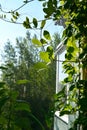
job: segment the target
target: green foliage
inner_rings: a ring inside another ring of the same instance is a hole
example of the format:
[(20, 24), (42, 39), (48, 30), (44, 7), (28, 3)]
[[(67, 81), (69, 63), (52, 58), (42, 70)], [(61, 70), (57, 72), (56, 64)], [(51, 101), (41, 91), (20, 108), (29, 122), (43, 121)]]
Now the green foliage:
[[(59, 21), (60, 20), (62, 21), (61, 23), (62, 25), (63, 19), (65, 19), (65, 23), (64, 23), (66, 28), (64, 29), (63, 36), (63, 41), (66, 46), (66, 51), (67, 51), (65, 55), (65, 60), (63, 64), (65, 74), (66, 73), (67, 73), (67, 77), (65, 78), (63, 82), (65, 86), (69, 85), (68, 99), (67, 100), (69, 104), (66, 103), (65, 106), (62, 104), (61, 103), (61, 98), (64, 99), (64, 91), (58, 92), (60, 93), (58, 94), (62, 96), (58, 96), (58, 102), (60, 99), (60, 102), (58, 104), (58, 108), (60, 108), (60, 111), (62, 115), (65, 114), (70, 114), (73, 112), (79, 111), (79, 115), (77, 121), (76, 119), (75, 126), (77, 122), (77, 124), (81, 124), (83, 128), (81, 129), (85, 130), (87, 127), (87, 116), (86, 118), (87, 109), (86, 111), (87, 106), (86, 102), (87, 98), (86, 87), (85, 81), (87, 80), (87, 72), (86, 74), (87, 67), (86, 62), (87, 64), (87, 30), (87, 19), (86, 21), (87, 13), (87, 1), (85, 0), (69, 1), (71, 0), (61, 0), (57, 2), (57, 1), (48, 0), (46, 3), (44, 0), (43, 9), (43, 10), (45, 14), (45, 18), (51, 18), (55, 21)], [(84, 83), (81, 83), (81, 76), (84, 80)], [(74, 109), (72, 104), (74, 104), (74, 105), (76, 109)], [(83, 72), (83, 78), (82, 76), (81, 69)], [(73, 129), (75, 128), (70, 128)], [(75, 127), (76, 129), (76, 126)]]
[(35, 18), (33, 18), (33, 23), (35, 27), (35, 29), (38, 25), (37, 19)]
[[(53, 95), (55, 91), (55, 62), (51, 63), (48, 66), (48, 62), (52, 60), (53, 53), (53, 49), (51, 45), (47, 47), (47, 52), (43, 51), (44, 54), (42, 54), (42, 59), (40, 59), (38, 53), (42, 51), (43, 48), (39, 47), (39, 49), (35, 46), (38, 46), (38, 41), (41, 42), (35, 38), (37, 37), (35, 35), (34, 38), (34, 44), (32, 44), (32, 41), (29, 34), (28, 31), (25, 38), (21, 38), (21, 37), (16, 39), (16, 45), (14, 48), (10, 42), (8, 42), (5, 46), (5, 52), (3, 57), (4, 57), (5, 62), (3, 68), (1, 65), (2, 73), (2, 77), (3, 79), (9, 87), (11, 92), (10, 95), (11, 95), (12, 107), (11, 111), (9, 110), (9, 106), (7, 110), (5, 108), (6, 113), (10, 114), (11, 116), (11, 129), (15, 130), (16, 129), (23, 130), (21, 129), (31, 130), (35, 130), (33, 129), (39, 130), (46, 128), (44, 129), (51, 129), (53, 121), (53, 113), (50, 112), (54, 109)], [(11, 99), (6, 98), (4, 99), (3, 97), (3, 106), (5, 102)], [(43, 57), (45, 53), (47, 53), (47, 57)], [(7, 117), (6, 120), (7, 121), (5, 124), (8, 122)], [(4, 121), (3, 121), (4, 123), (5, 119), (3, 115)], [(22, 122), (23, 120), (23, 123), (19, 123)]]
[(46, 20), (42, 20), (41, 25), (41, 29), (43, 29), (46, 23)]
[(39, 47), (43, 46), (42, 45), (42, 44), (38, 39), (34, 38), (33, 37), (32, 42)]
[(20, 15), (18, 12), (12, 12), (12, 14), (11, 12), (12, 16), (11, 20), (12, 22), (16, 22), (18, 19)]
[(27, 16), (26, 19), (23, 23), (23, 25), (26, 29), (31, 28), (30, 21), (29, 23), (29, 18)]
[(45, 30), (44, 29), (43, 35), (47, 40), (51, 40), (51, 37), (49, 32)]
[(36, 70), (48, 69), (47, 68), (47, 66), (45, 62), (38, 62), (34, 64), (35, 71)]
[(17, 84), (21, 85), (19, 84), (27, 84), (29, 81), (25, 79), (21, 80), (19, 80), (18, 79)]
[[(28, 113), (30, 113), (30, 108), (28, 104), (28, 103), (20, 101), (17, 100), (18, 94), (16, 91), (12, 91), (10, 87), (9, 89), (8, 85), (7, 87), (5, 83), (1, 82), (0, 85), (0, 129), (3, 130), (9, 130), (13, 129), (14, 130), (18, 129), (22, 130), (23, 126), (24, 127), (27, 129), (26, 125), (24, 123), (24, 126), (20, 125), (20, 121), (19, 123), (16, 123), (16, 119), (17, 119), (21, 120), (21, 124), (23, 123), (21, 119), (23, 118), (16, 113), (19, 113), (25, 111)], [(26, 121), (27, 125), (29, 122), (29, 118), (27, 122)]]
[(40, 56), (42, 60), (46, 62), (50, 62), (49, 56), (48, 52), (40, 52)]

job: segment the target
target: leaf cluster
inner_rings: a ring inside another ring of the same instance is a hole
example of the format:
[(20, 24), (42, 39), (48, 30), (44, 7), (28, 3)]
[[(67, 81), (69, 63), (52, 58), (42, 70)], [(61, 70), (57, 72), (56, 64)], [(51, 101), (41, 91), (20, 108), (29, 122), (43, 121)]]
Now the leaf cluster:
[[(66, 105), (65, 107), (60, 105), (63, 103), (61, 101), (59, 105), (58, 103), (58, 108), (61, 106), (61, 110), (62, 114), (68, 114), (72, 113), (73, 109), (74, 109), (73, 106), (76, 107), (77, 105), (77, 109), (74, 112), (79, 111), (79, 117), (78, 122), (80, 119), (80, 122), (79, 123), (83, 125), (83, 129), (85, 130), (85, 129), (87, 125), (87, 120), (86, 116), (85, 116), (87, 112), (86, 108), (87, 108), (86, 100), (87, 100), (86, 90), (84, 89), (85, 85), (85, 84), (78, 81), (82, 78), (81, 77), (85, 80), (87, 80), (87, 76), (86, 72), (87, 66), (86, 67), (87, 57), (87, 19), (86, 21), (87, 15), (87, 1), (85, 0), (73, 0), (75, 1), (65, 0), (55, 1), (55, 3), (51, 0), (51, 5), (49, 0), (45, 4), (43, 8), (43, 12), (44, 11), (46, 15), (44, 16), (47, 18), (52, 17), (53, 20), (61, 20), (62, 16), (65, 20), (65, 27), (62, 38), (63, 38), (63, 41), (66, 46), (66, 51), (67, 51), (65, 55), (65, 60), (63, 64), (64, 68), (64, 72), (68, 74), (68, 75), (64, 80), (64, 84), (69, 85), (68, 99), (69, 99), (71, 103)], [(62, 91), (57, 94), (59, 94), (58, 101), (61, 100), (61, 97), (64, 97), (64, 92), (62, 89)], [(83, 78), (82, 75), (82, 71), (80, 70), (83, 70)], [(84, 115), (83, 117), (81, 116)], [(73, 93), (73, 97), (72, 95)], [(74, 105), (73, 103), (74, 101)]]

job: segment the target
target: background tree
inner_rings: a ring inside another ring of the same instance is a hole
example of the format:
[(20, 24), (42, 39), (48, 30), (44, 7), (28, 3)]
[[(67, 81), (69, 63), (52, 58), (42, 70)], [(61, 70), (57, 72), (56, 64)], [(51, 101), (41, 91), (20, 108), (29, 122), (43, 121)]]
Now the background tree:
[[(49, 66), (42, 69), (44, 70), (40, 70), (40, 62), (43, 66), (43, 63), (41, 59), (38, 56), (39, 51), (41, 51), (42, 47), (41, 47), (38, 49), (34, 44), (33, 46), (31, 39), (30, 34), (28, 31), (26, 34), (26, 37), (24, 38), (21, 37), (16, 39), (16, 44), (14, 47), (10, 42), (5, 45), (5, 52), (3, 57), (5, 57), (5, 61), (4, 66), (6, 66), (8, 69), (2, 73), (3, 80), (9, 85), (12, 91), (14, 90), (18, 92), (19, 94), (17, 97), (18, 100), (23, 100), (27, 101), (30, 105), (31, 110), (33, 115), (39, 120), (40, 120), (43, 125), (45, 128), (46, 129), (51, 129), (53, 126), (53, 117), (54, 103), (53, 96), (55, 92), (55, 86), (56, 72), (55, 61), (54, 61), (48, 65)], [(36, 129), (41, 130), (41, 126), (35, 121), (31, 121), (31, 127), (33, 130)], [(56, 39), (54, 36), (54, 38), (55, 43), (54, 44), (52, 41), (52, 45), (54, 48), (55, 50), (55, 44), (56, 42), (56, 46), (58, 44), (60, 40), (59, 35), (56, 34)], [(9, 74), (7, 78), (6, 79), (7, 74)], [(36, 36), (33, 37), (36, 38)], [(51, 118), (50, 116), (51, 114)]]

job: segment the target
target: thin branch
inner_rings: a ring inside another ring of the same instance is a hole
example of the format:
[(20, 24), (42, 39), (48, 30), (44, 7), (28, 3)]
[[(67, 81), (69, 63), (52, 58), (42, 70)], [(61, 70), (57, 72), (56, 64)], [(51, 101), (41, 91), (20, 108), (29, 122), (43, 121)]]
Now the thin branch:
[(17, 24), (24, 24), (20, 22), (13, 22), (13, 21), (1, 18), (0, 19), (8, 23)]
[(35, 0), (31, 0), (29, 1), (28, 1), (16, 9), (12, 11), (15, 12), (19, 10), (27, 4)]
[[(14, 20), (14, 22), (10, 20), (2, 18), (0, 18), (2, 20), (9, 23), (20, 24), (24, 24), (21, 22), (15, 22)], [(44, 20), (39, 20), (36, 22), (40, 22), (39, 23), (43, 21)], [(51, 20), (51, 18), (47, 18), (49, 19), (43, 19), (46, 20)], [(35, 29), (40, 29), (41, 31), (41, 28), (37, 28)], [(33, 22), (30, 22), (31, 25)]]
[[(18, 22), (14, 22), (6, 19), (0, 18), (2, 20), (5, 22), (13, 24), (17, 24), (22, 25), (24, 23)], [(41, 28), (30, 28), (28, 29), (35, 30), (36, 29), (37, 30), (41, 30)], [(34, 22), (29, 23), (32, 24)]]
[(17, 8), (12, 11), (7, 11), (3, 10), (0, 6), (1, 11), (4, 13), (10, 13), (15, 12), (19, 10), (27, 4), (35, 0), (30, 0), (28, 1), (20, 6), (20, 7)]

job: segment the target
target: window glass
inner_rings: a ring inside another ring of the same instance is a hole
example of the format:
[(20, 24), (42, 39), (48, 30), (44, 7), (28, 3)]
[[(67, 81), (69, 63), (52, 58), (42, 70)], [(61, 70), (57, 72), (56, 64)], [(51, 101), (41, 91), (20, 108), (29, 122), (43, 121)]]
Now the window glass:
[(59, 82), (61, 82), (65, 77), (65, 75), (63, 71), (63, 67), (62, 64), (65, 59), (65, 51), (60, 54), (59, 55)]

